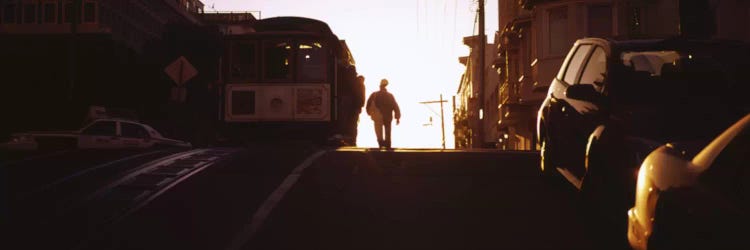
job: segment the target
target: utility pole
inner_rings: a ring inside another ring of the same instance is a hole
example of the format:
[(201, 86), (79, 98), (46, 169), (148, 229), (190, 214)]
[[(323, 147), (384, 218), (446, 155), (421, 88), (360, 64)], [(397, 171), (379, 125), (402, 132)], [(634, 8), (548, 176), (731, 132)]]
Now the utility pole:
[(445, 141), (445, 137), (444, 118), (444, 112), (443, 103), (447, 102), (447, 100), (444, 100), (442, 94), (440, 94), (440, 99), (437, 101), (428, 101), (420, 102), (420, 104), (425, 104), (440, 103), (440, 115), (441, 121), (442, 141), (442, 148), (446, 150)]
[(479, 87), (479, 112), (480, 116), (479, 123), (478, 135), (480, 143), (480, 148), (484, 146), (484, 129), (485, 124), (483, 115), (485, 106), (485, 64), (486, 56), (485, 50), (486, 48), (485, 28), (485, 4), (484, 0), (478, 0), (478, 16), (479, 41)]

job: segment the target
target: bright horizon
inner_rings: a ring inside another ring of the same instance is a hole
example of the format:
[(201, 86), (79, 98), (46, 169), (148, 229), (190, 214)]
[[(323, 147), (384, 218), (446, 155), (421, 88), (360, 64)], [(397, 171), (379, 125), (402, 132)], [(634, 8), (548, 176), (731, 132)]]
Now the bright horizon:
[[(326, 22), (340, 39), (345, 40), (355, 58), (358, 74), (365, 76), (366, 97), (378, 89), (379, 79), (386, 78), (390, 82), (388, 89), (395, 97), (401, 108), (402, 117), (400, 126), (393, 121), (392, 142), (393, 148), (441, 148), (440, 104), (422, 104), (418, 102), (438, 100), (441, 94), (447, 101), (444, 106), (446, 148), (454, 148), (452, 98), (456, 93), (464, 66), (458, 62), (458, 57), (468, 55), (469, 49), (462, 42), (462, 38), (477, 33), (474, 25), (476, 5), (474, 0), (394, 0), (370, 1), (332, 0), (305, 1), (293, 0), (269, 0), (247, 1), (225, 0), (201, 0), (205, 5), (205, 11), (260, 11), (261, 18), (284, 16), (298, 16), (312, 18)], [(377, 147), (372, 121), (363, 109), (360, 120), (357, 146), (362, 147)], [(492, 41), (492, 35), (497, 29), (497, 1), (487, 1), (485, 21), (488, 41)], [(431, 116), (432, 126), (424, 126)]]

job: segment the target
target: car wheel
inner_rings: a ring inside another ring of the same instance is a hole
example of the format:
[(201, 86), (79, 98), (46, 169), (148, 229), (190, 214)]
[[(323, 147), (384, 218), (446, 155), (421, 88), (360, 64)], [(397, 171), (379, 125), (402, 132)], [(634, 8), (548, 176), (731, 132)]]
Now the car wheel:
[(615, 204), (620, 204), (618, 192), (615, 191), (620, 183), (619, 178), (615, 173), (611, 172), (613, 168), (618, 168), (621, 166), (615, 166), (617, 157), (604, 150), (606, 146), (593, 140), (590, 145), (585, 157), (586, 171), (585, 175), (581, 182), (580, 193), (582, 204), (589, 213), (598, 217), (612, 221), (612, 216), (615, 212), (616, 208)]
[(627, 209), (633, 203), (623, 201), (623, 183), (618, 171), (613, 171), (623, 166), (617, 164), (624, 161), (604, 145), (593, 142), (586, 157), (587, 170), (581, 184), (579, 210), (585, 218), (587, 226), (593, 229), (603, 235), (603, 243), (605, 247), (610, 249), (627, 247)]
[(550, 162), (548, 150), (548, 145), (546, 139), (545, 139), (541, 142), (540, 153), (540, 171), (542, 175), (549, 175), (549, 171), (548, 171), (551, 165)]
[(596, 163), (591, 165), (582, 181), (579, 198), (578, 210), (586, 228), (590, 232), (597, 235), (597, 243), (601, 249), (628, 249), (627, 234), (627, 213), (618, 211), (619, 196), (613, 195), (607, 182), (609, 177), (604, 168), (607, 166), (604, 160), (606, 156), (602, 154), (590, 155), (589, 163)]
[[(598, 172), (598, 168), (588, 168), (586, 174), (582, 180), (579, 195), (579, 211), (582, 212), (582, 216), (584, 216), (586, 224), (592, 228), (600, 228), (602, 225), (600, 220), (605, 213), (602, 211), (607, 201), (598, 198), (603, 198), (602, 193), (601, 177)], [(593, 155), (587, 155), (588, 160), (591, 164), (595, 156)]]
[(543, 139), (541, 143), (540, 150), (540, 171), (542, 179), (545, 184), (552, 185), (556, 185), (562, 181), (558, 176), (557, 170), (553, 166), (553, 159), (551, 156), (549, 149), (549, 145), (547, 139)]

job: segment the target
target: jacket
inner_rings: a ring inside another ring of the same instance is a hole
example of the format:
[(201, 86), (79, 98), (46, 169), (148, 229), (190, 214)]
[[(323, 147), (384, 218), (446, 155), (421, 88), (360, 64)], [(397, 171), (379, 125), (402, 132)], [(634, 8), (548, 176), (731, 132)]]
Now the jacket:
[(385, 90), (381, 90), (372, 93), (368, 99), (366, 107), (366, 110), (370, 110), (370, 105), (375, 105), (379, 109), (383, 116), (384, 121), (391, 121), (394, 117), (394, 113), (396, 119), (400, 119), (401, 116), (399, 107), (393, 95)]

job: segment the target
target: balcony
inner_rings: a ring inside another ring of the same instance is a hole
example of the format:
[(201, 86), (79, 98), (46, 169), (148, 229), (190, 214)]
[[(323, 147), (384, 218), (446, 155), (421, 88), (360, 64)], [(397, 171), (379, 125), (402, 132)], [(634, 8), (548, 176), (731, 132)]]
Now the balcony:
[(536, 111), (534, 105), (515, 103), (505, 103), (498, 106), (500, 116), (498, 122), (498, 129), (502, 129), (506, 127), (512, 126), (516, 126), (520, 124), (524, 121), (529, 121), (535, 117)]
[(499, 104), (505, 104), (518, 103), (518, 97), (517, 93), (515, 93), (517, 87), (512, 85), (515, 85), (511, 83), (506, 81), (507, 82), (502, 83), (498, 91), (499, 91)]

